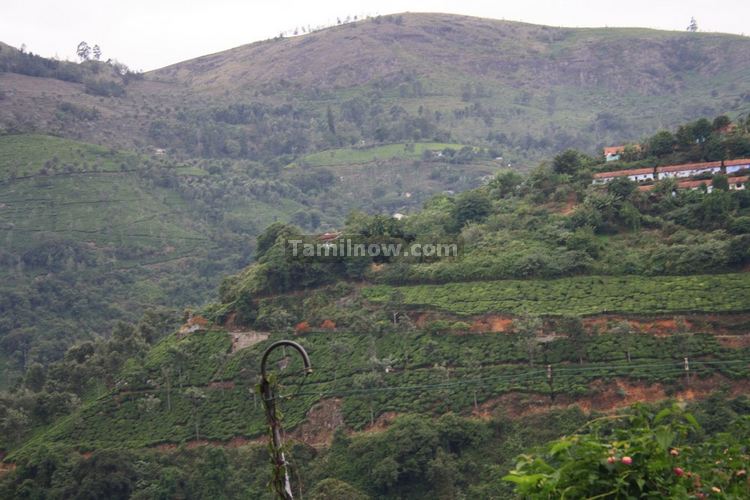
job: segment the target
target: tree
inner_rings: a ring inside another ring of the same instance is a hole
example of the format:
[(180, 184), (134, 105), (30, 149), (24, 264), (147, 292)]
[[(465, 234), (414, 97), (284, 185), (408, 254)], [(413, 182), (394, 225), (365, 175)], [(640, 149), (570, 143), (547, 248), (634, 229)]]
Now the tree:
[(690, 22), (687, 28), (688, 33), (689, 32), (696, 32), (698, 31), (698, 27), (696, 19), (693, 17), (691, 17)]
[(262, 259), (268, 251), (276, 242), (280, 235), (296, 234), (297, 232), (292, 226), (278, 222), (276, 222), (267, 227), (261, 234), (257, 236), (256, 253), (256, 260)]
[(565, 317), (560, 320), (560, 328), (568, 337), (573, 347), (575, 353), (579, 360), (579, 363), (582, 364), (586, 353), (588, 335), (584, 327), (582, 320), (578, 317)]
[(326, 114), (326, 118), (329, 131), (331, 134), (335, 135), (336, 133), (334, 118), (333, 112), (331, 107), (330, 104), (327, 108)]
[(622, 344), (624, 348), (627, 361), (629, 364), (631, 361), (631, 352), (635, 344), (635, 333), (628, 321), (619, 321), (610, 331), (611, 334), (615, 335)]
[(199, 410), (206, 398), (205, 393), (200, 389), (196, 387), (190, 387), (185, 390), (185, 395), (191, 403), (192, 411), (192, 416), (194, 424), (195, 434), (195, 439), (199, 441), (199, 429), (200, 419)]
[(90, 59), (91, 49), (88, 44), (84, 41), (83, 41), (78, 44), (77, 49), (77, 54), (81, 61), (86, 61)]
[(310, 493), (311, 500), (339, 500), (345, 498), (351, 500), (367, 500), (369, 497), (359, 490), (347, 483), (338, 479), (332, 478), (327, 478), (317, 483)]
[(543, 322), (540, 317), (532, 316), (524, 316), (513, 321), (513, 330), (518, 337), (520, 345), (523, 347), (527, 354), (529, 363), (533, 368), (535, 356), (539, 342), (539, 338), (543, 330)]
[(95, 44), (92, 50), (94, 59), (98, 61), (101, 59), (101, 54), (102, 56), (101, 50), (98, 44), (96, 46)]
[(484, 192), (477, 190), (473, 190), (462, 193), (457, 199), (454, 211), (454, 218), (456, 225), (456, 229), (461, 229), (467, 222), (483, 220), (490, 212), (492, 206), (488, 196)]
[(712, 183), (713, 187), (717, 190), (728, 191), (729, 189), (728, 177), (723, 174), (715, 174), (712, 179)]
[(14, 357), (20, 363), (21, 368), (25, 370), (29, 360), (29, 355), (34, 339), (33, 330), (29, 328), (12, 331), (0, 340), (0, 345), (5, 353)]
[(506, 170), (497, 174), (493, 180), (489, 183), (488, 187), (492, 196), (496, 198), (504, 198), (512, 195), (523, 182), (523, 176), (512, 170)]
[(619, 177), (611, 181), (607, 186), (607, 191), (611, 194), (615, 195), (618, 199), (628, 199), (633, 192), (637, 189), (637, 184), (627, 177)]
[[(373, 370), (352, 376), (352, 384), (355, 388), (367, 391), (380, 387), (384, 384), (383, 376), (380, 371)], [(364, 398), (366, 398), (368, 402), (370, 417), (370, 426), (374, 425), (374, 404), (372, 395), (365, 395)]]
[(399, 321), (399, 317), (402, 313), (404, 306), (405, 299), (402, 293), (395, 288), (389, 296), (386, 305), (386, 309), (389, 313), (391, 315), (394, 326), (397, 325)]
[(43, 366), (39, 363), (32, 363), (27, 370), (24, 379), (24, 384), (30, 389), (35, 392), (41, 391), (44, 386), (46, 379), (46, 374)]
[(649, 149), (652, 154), (658, 156), (664, 156), (673, 152), (675, 140), (671, 132), (664, 130), (656, 133), (649, 141)]
[(137, 473), (133, 465), (133, 458), (129, 453), (111, 450), (95, 451), (89, 459), (79, 461), (73, 470), (69, 472), (71, 479), (76, 483), (69, 486), (61, 496), (65, 498), (89, 499), (96, 498), (105, 498), (114, 500), (130, 498), (132, 493), (136, 486)]
[(552, 167), (554, 172), (560, 174), (566, 174), (573, 175), (585, 165), (586, 161), (586, 156), (574, 149), (568, 149), (556, 156), (553, 160)]
[(691, 147), (695, 143), (693, 130), (692, 128), (692, 124), (688, 124), (684, 125), (679, 126), (675, 135), (675, 139), (678, 147), (683, 150)]
[(730, 118), (726, 115), (719, 115), (714, 119), (713, 124), (713, 129), (718, 131), (723, 129), (729, 126), (731, 122)]
[(15, 444), (21, 441), (27, 430), (30, 428), (31, 420), (24, 410), (19, 408), (6, 408), (3, 416), (0, 420), (0, 430), (7, 439), (9, 444)]
[(692, 123), (692, 129), (694, 138), (697, 143), (704, 143), (709, 137), (713, 131), (713, 126), (712, 122), (705, 118), (701, 118)]

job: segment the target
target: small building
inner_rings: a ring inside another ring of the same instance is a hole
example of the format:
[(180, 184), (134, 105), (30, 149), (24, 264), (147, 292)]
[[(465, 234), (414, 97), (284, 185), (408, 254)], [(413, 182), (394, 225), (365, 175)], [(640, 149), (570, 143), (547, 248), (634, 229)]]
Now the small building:
[(674, 178), (682, 178), (693, 177), (702, 174), (713, 174), (720, 173), (722, 165), (720, 161), (716, 161), (712, 162), (693, 163), (658, 167), (656, 169), (657, 179)]
[(729, 190), (745, 190), (749, 180), (750, 182), (750, 176), (739, 176), (737, 177), (732, 177), (728, 178)]
[(406, 217), (404, 214), (400, 213), (394, 213), (392, 216), (392, 218), (397, 220), (401, 220)]
[(652, 182), (654, 179), (654, 168), (642, 168), (638, 169), (624, 170), (617, 171), (597, 173), (593, 175), (593, 185), (601, 185), (606, 184), (619, 177), (626, 177), (635, 182), (643, 182), (651, 180)]
[(703, 186), (705, 186), (707, 192), (709, 193), (713, 191), (712, 179), (706, 179), (704, 180), (700, 180), (680, 181), (677, 185), (678, 189), (689, 190), (693, 190), (702, 189)]
[[(619, 160), (622, 154), (629, 145), (622, 145), (618, 146), (605, 147), (603, 150), (605, 159), (607, 162)], [(640, 145), (637, 144), (629, 146), (636, 151), (640, 151)]]
[(316, 238), (320, 241), (327, 242), (333, 241), (339, 238), (343, 234), (340, 232), (334, 231), (330, 231), (322, 234)]
[[(705, 186), (706, 192), (711, 193), (714, 188), (712, 179), (704, 179), (702, 180), (685, 180), (677, 183), (677, 189), (684, 190), (697, 190)], [(736, 177), (729, 177), (728, 182), (729, 190), (745, 190), (750, 179), (750, 176), (738, 176)], [(638, 191), (651, 191), (656, 185), (644, 185), (638, 187)]]
[(736, 159), (734, 160), (728, 160), (724, 162), (724, 165), (726, 170), (726, 174), (730, 174), (739, 172), (743, 170), (750, 169), (750, 159)]

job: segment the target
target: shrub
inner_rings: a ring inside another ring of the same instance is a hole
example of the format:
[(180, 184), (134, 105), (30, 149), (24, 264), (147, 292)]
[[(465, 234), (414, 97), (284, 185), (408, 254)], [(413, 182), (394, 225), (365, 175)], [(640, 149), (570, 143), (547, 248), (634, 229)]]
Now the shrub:
[(563, 498), (706, 498), (720, 493), (728, 498), (747, 498), (750, 493), (750, 485), (747, 481), (746, 473), (750, 419), (745, 418), (736, 422), (732, 433), (719, 434), (695, 443), (701, 429), (694, 417), (677, 406), (660, 411), (656, 416), (637, 406), (624, 425), (608, 425), (609, 419), (593, 421), (591, 433), (563, 437), (533, 454), (519, 457), (517, 465), (504, 479), (514, 483), (517, 494), (530, 499)]
[(114, 81), (100, 79), (98, 80), (90, 80), (85, 83), (85, 92), (89, 94), (107, 97), (120, 97), (125, 95), (125, 90), (124, 86)]

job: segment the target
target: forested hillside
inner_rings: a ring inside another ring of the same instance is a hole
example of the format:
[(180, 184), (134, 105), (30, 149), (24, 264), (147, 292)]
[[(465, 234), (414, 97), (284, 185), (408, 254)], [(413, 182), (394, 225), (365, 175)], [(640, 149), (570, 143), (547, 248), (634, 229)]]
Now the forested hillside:
[[(460, 242), (459, 256), (347, 256), (307, 260), (289, 257), (289, 240), (321, 242), (292, 224), (274, 222), (257, 236), (253, 263), (221, 283), (214, 303), (186, 313), (176, 332), (169, 316), (150, 313), (136, 325), (117, 324), (109, 339), (77, 344), (48, 366), (33, 365), (3, 402), (6, 462), (15, 466), (0, 486), (8, 495), (65, 494), (72, 491), (139, 497), (194, 495), (271, 497), (265, 486), (271, 472), (265, 461), (266, 422), (256, 387), (261, 354), (275, 339), (294, 338), (309, 352), (314, 372), (305, 378), (299, 359), (278, 349), (271, 359), (297, 488), (313, 498), (549, 497), (567, 489), (613, 497), (640, 492), (700, 495), (724, 492), (730, 498), (746, 497), (750, 300), (750, 188), (728, 184), (721, 171), (709, 179), (715, 189), (679, 189), (676, 178), (659, 179), (648, 191), (624, 176), (603, 186), (591, 183), (596, 172), (745, 155), (749, 123), (720, 116), (713, 121), (701, 119), (643, 139), (633, 156), (613, 163), (568, 149), (524, 175), (505, 168), (481, 187), (455, 195), (438, 194), (403, 218), (354, 212), (333, 234), (369, 243), (387, 241), (406, 245)], [(575, 482), (558, 471), (582, 471)], [(687, 134), (701, 134), (704, 140), (679, 141)]]
[[(235, 273), (252, 260), (254, 239), (269, 223), (291, 222), (309, 234), (341, 227), (350, 212), (408, 214), (441, 192), (449, 196), (485, 184), (501, 167), (527, 172), (542, 159), (572, 146), (598, 158), (601, 146), (641, 140), (656, 129), (719, 113), (741, 118), (750, 105), (748, 42), (744, 37), (716, 34), (664, 32), (640, 29), (566, 29), (441, 14), (407, 14), (370, 18), (300, 36), (262, 41), (142, 74), (113, 59), (86, 58), (80, 63), (52, 60), (0, 43), (0, 231), (3, 237), (0, 302), (2, 311), (0, 367), (5, 385), (32, 363), (57, 361), (71, 341), (108, 333), (117, 319), (134, 321), (151, 306), (179, 308), (204, 304), (223, 275)], [(497, 256), (491, 258), (494, 277), (525, 277), (524, 270), (500, 270)], [(557, 262), (544, 276), (566, 275), (571, 262)], [(699, 153), (716, 160), (715, 141)], [(741, 142), (726, 147), (733, 155), (746, 146)], [(536, 240), (534, 259), (546, 249)], [(552, 195), (541, 186), (536, 197)], [(528, 272), (541, 273), (532, 261)], [(439, 264), (428, 272), (442, 274)]]

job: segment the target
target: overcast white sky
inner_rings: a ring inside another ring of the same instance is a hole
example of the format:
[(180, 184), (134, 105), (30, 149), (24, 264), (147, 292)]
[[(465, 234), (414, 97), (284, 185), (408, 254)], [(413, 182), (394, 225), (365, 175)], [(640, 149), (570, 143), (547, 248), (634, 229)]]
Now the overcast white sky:
[(696, 18), (701, 31), (714, 31), (750, 35), (750, 0), (701, 1), (695, 0), (485, 0), (316, 0), (127, 0), (78, 0), (70, 2), (58, 0), (2, 0), (0, 7), (0, 40), (18, 47), (25, 43), (29, 51), (46, 56), (75, 59), (75, 48), (81, 40), (101, 46), (104, 58), (115, 58), (135, 69), (150, 70), (187, 59), (275, 36), (280, 32), (302, 25), (334, 24), (337, 17), (372, 15), (402, 12), (444, 12), (559, 26), (637, 26), (684, 31), (692, 15)]

